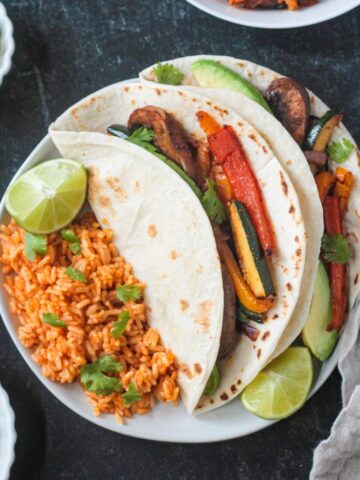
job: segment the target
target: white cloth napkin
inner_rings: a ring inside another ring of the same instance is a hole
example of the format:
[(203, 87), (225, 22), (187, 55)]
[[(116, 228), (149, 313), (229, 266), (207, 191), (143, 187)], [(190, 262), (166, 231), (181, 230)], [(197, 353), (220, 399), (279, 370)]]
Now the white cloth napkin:
[(310, 480), (360, 480), (360, 336), (359, 332), (360, 322), (360, 307), (359, 302), (348, 318), (347, 325), (340, 339), (339, 369), (342, 376), (342, 394), (343, 408), (333, 425), (329, 439), (321, 442), (314, 452), (313, 466), (310, 476)]

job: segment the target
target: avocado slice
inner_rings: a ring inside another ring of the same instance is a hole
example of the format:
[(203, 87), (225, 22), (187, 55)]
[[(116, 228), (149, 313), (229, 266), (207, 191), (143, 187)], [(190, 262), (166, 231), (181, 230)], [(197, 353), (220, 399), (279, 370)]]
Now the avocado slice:
[(301, 335), (304, 343), (311, 351), (313, 355), (321, 361), (326, 360), (332, 352), (336, 344), (337, 338), (337, 331), (328, 332), (327, 327), (331, 320), (332, 311), (331, 304), (331, 290), (328, 276), (324, 266), (320, 261), (318, 268), (311, 305), (308, 317)]
[(271, 113), (272, 112), (268, 104), (259, 91), (247, 80), (242, 77), (234, 71), (216, 61), (205, 59), (201, 59), (194, 62), (191, 66), (191, 71), (200, 85), (201, 87), (218, 88), (222, 88), (242, 93), (243, 94), (259, 104), (264, 108)]

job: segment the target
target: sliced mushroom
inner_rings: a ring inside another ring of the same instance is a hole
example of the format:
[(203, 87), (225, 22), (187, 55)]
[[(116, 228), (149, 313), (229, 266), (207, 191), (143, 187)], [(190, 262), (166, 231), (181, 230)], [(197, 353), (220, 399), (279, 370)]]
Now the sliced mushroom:
[(209, 146), (207, 142), (198, 142), (196, 145), (195, 176), (196, 182), (199, 187), (204, 191), (207, 189), (207, 185), (206, 180), (210, 177), (212, 168), (212, 159), (210, 150)]
[(193, 158), (187, 140), (185, 133), (174, 117), (160, 108), (152, 106), (135, 109), (130, 116), (128, 122), (128, 127), (131, 128), (137, 125), (141, 125), (150, 128), (154, 131), (154, 143), (158, 149), (170, 159), (179, 164), (190, 177), (194, 178), (195, 174), (195, 167)]
[(275, 116), (289, 132), (300, 146), (303, 142), (309, 125), (310, 109), (310, 101), (309, 96), (305, 88), (295, 81), (288, 78), (280, 78), (275, 80), (270, 84), (265, 93), (265, 98), (269, 104)]
[(237, 342), (237, 333), (236, 328), (235, 293), (231, 278), (226, 266), (222, 263), (222, 270), (224, 294), (224, 306), (223, 321), (220, 342), (220, 346), (218, 354), (219, 359), (223, 358), (230, 354), (235, 349)]

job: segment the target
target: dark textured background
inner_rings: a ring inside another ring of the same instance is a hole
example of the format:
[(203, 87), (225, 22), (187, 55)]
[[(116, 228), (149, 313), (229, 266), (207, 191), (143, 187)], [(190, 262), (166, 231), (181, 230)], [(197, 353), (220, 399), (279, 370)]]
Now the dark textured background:
[[(14, 0), (4, 2), (14, 23), (16, 46), (13, 67), (0, 90), (0, 184), (2, 192), (17, 169), (45, 133), (50, 121), (55, 119), (63, 110), (88, 93), (113, 82), (135, 76), (140, 69), (159, 60), (197, 53), (220, 53), (250, 59), (296, 78), (313, 90), (331, 106), (345, 109), (346, 123), (356, 140), (360, 142), (359, 110), (360, 106), (360, 8), (340, 18), (317, 26), (289, 31), (267, 31), (237, 26), (211, 17), (195, 9), (182, 0), (46, 0)], [(341, 406), (339, 373), (335, 373), (315, 396), (294, 416), (263, 431), (241, 439), (216, 444), (192, 445), (163, 444), (129, 438), (93, 426), (64, 407), (34, 377), (14, 347), (4, 327), (0, 321), (0, 380), (9, 394), (16, 414), (17, 446), (11, 480), (156, 479), (252, 479), (289, 480), (306, 479), (310, 470), (313, 448), (326, 436)]]

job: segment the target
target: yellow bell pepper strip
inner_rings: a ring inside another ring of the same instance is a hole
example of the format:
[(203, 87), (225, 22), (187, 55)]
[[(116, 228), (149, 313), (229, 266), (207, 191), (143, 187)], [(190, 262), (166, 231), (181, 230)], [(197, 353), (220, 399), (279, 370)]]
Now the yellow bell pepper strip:
[(253, 312), (260, 313), (264, 313), (270, 310), (274, 303), (275, 298), (270, 296), (262, 299), (256, 297), (247, 284), (233, 255), (229, 247), (225, 241), (218, 242), (219, 252), (223, 259), (231, 277), (236, 294), (239, 300), (244, 307)]
[(318, 189), (319, 195), (321, 201), (322, 203), (325, 199), (330, 189), (335, 183), (336, 179), (335, 175), (333, 175), (327, 171), (324, 171), (315, 176), (315, 181)]

